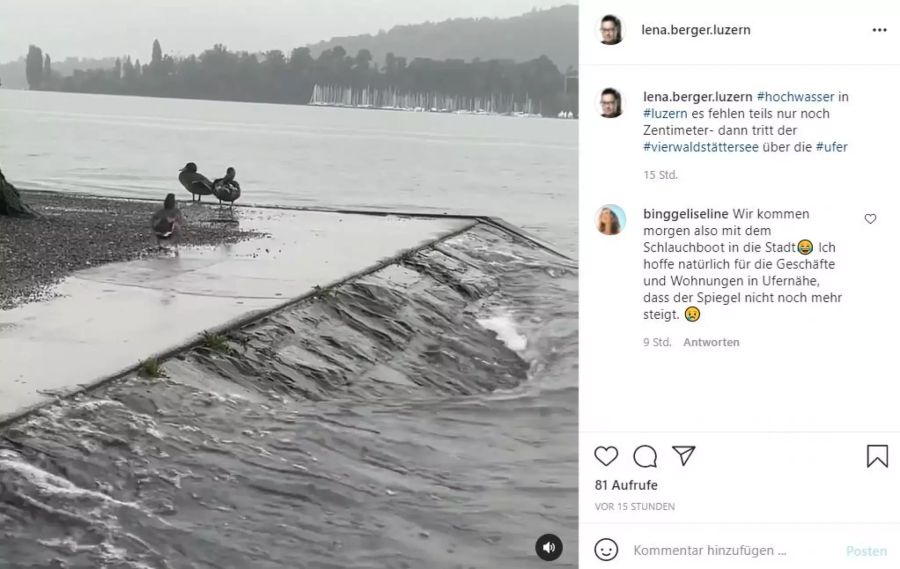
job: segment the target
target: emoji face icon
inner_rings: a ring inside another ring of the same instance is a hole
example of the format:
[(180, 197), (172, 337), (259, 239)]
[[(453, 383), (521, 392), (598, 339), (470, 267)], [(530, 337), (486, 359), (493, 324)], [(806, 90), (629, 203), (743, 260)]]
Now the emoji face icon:
[(797, 243), (798, 251), (803, 255), (809, 255), (813, 250), (813, 244), (809, 239), (804, 239)]
[(608, 538), (605, 538), (598, 541), (595, 545), (594, 551), (596, 557), (602, 561), (611, 561), (617, 557), (619, 551), (617, 543), (613, 540)]
[(685, 311), (685, 318), (690, 322), (696, 322), (700, 317), (700, 311), (698, 307), (694, 306), (689, 306)]

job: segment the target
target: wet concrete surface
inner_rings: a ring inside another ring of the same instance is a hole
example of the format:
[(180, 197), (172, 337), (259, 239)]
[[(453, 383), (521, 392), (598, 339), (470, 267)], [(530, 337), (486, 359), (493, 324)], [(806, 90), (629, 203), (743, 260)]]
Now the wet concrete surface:
[[(40, 219), (11, 218), (0, 215), (0, 310), (6, 310), (21, 304), (52, 298), (52, 286), (61, 282), (74, 272), (115, 262), (125, 262), (143, 259), (156, 253), (156, 241), (147, 228), (151, 215), (161, 207), (162, 200), (107, 199), (94, 196), (44, 192), (22, 192), (23, 199), (39, 213)], [(206, 205), (190, 205), (185, 198), (180, 208), (188, 230), (181, 234), (182, 245), (210, 246), (237, 242), (259, 236), (233, 223), (222, 223), (223, 218), (230, 218), (230, 212)]]
[(56, 298), (0, 312), (0, 422), (6, 421), (34, 407), (127, 370), (144, 359), (196, 341), (203, 332), (275, 308), (291, 300), (340, 281), (394, 257), (470, 226), (473, 221), (448, 218), (416, 218), (241, 208), (235, 215), (241, 228), (267, 233), (264, 238), (213, 247), (188, 248), (129, 263), (117, 263), (77, 272), (56, 287)]

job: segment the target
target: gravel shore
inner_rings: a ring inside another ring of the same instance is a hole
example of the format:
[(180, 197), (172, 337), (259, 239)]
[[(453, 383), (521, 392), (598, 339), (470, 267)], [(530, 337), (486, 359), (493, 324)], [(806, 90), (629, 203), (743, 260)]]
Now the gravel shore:
[[(0, 216), (0, 310), (47, 297), (51, 286), (76, 270), (113, 262), (132, 260), (151, 254), (157, 254), (156, 244), (149, 227), (150, 216), (163, 203), (113, 199), (20, 190), (23, 200), (41, 214), (41, 219), (19, 219)], [(240, 230), (237, 223), (223, 223), (232, 215), (212, 205), (193, 205), (189, 203), (179, 203), (188, 229), (182, 235), (181, 246), (218, 244), (238, 241), (259, 235), (253, 232)]]

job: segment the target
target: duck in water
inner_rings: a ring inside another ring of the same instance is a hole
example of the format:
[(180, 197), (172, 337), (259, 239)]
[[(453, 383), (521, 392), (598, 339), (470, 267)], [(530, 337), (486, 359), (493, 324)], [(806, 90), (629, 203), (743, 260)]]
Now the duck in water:
[(165, 198), (163, 207), (155, 212), (151, 218), (151, 227), (157, 242), (157, 246), (161, 249), (165, 249), (163, 242), (175, 243), (180, 235), (180, 230), (183, 223), (183, 218), (180, 211), (176, 205), (175, 194), (169, 193)]
[(198, 173), (197, 165), (193, 162), (189, 162), (180, 170), (179, 179), (180, 183), (192, 194), (192, 202), (195, 195), (199, 203), (203, 195), (209, 195), (213, 193), (213, 183), (203, 175)]
[(216, 179), (213, 184), (213, 192), (220, 202), (229, 202), (233, 209), (233, 203), (241, 196), (241, 189), (239, 183), (234, 179), (236, 173), (234, 167), (227, 167), (226, 174), (223, 178)]

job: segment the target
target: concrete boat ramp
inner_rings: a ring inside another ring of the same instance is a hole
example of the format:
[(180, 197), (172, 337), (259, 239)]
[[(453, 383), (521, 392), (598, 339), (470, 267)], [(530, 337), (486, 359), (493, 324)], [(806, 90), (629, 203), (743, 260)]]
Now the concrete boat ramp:
[(0, 423), (7, 422), (52, 401), (133, 371), (144, 358), (168, 356), (201, 340), (203, 332), (229, 329), (267, 314), (327, 287), (381, 267), (408, 253), (487, 221), (471, 218), (407, 216), (329, 211), (304, 211), (239, 207), (240, 227), (264, 232), (266, 236), (235, 244), (203, 248), (181, 248), (178, 255), (162, 254), (131, 262), (111, 264), (77, 272), (55, 287), (54, 298), (0, 312)]

